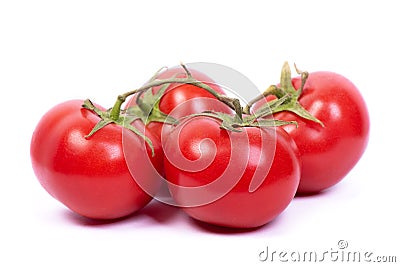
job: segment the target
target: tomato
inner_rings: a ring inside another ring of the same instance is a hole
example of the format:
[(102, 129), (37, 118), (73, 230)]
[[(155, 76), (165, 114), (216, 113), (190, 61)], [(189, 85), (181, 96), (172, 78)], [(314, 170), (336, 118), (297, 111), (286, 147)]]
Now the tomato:
[[(152, 157), (150, 148), (145, 146), (142, 138), (130, 131), (114, 124), (107, 125), (89, 138), (85, 138), (100, 119), (97, 115), (82, 107), (83, 100), (72, 100), (60, 104), (51, 109), (42, 117), (33, 134), (31, 142), (31, 157), (33, 169), (40, 183), (49, 194), (75, 212), (86, 217), (97, 219), (112, 219), (126, 216), (142, 208), (152, 199), (151, 195), (158, 191), (159, 181), (155, 177), (156, 173), (152, 166), (162, 166), (161, 147), (154, 142), (155, 157)], [(139, 169), (135, 172), (141, 177), (132, 177), (127, 162)], [(140, 159), (147, 153), (153, 164), (149, 164), (144, 160)], [(155, 139), (150, 133), (145, 133), (149, 139)], [(128, 151), (129, 158), (125, 157), (124, 149)], [(135, 122), (135, 126), (140, 129), (140, 122)], [(136, 182), (140, 180), (140, 186)]]
[[(232, 113), (232, 110), (224, 104), (218, 101), (211, 93), (200, 87), (190, 84), (171, 83), (167, 88), (159, 100), (158, 106), (160, 111), (177, 119), (193, 114), (199, 113), (210, 110), (219, 112)], [(225, 94), (221, 87), (217, 84), (209, 77), (201, 72), (194, 69), (189, 69), (192, 77), (208, 85), (216, 92), (220, 94)], [(157, 77), (157, 79), (178, 78), (186, 78), (187, 76), (183, 68), (179, 66), (167, 69), (167, 70), (160, 73)], [(161, 140), (162, 130), (167, 134), (171, 127), (159, 121), (149, 121), (146, 127)], [(156, 94), (162, 86), (156, 86), (151, 89), (153, 94)], [(127, 106), (131, 106), (136, 105), (136, 97), (133, 97)], [(147, 103), (155, 107), (156, 103)]]
[(165, 155), (164, 163), (166, 176), (171, 194), (177, 205), (181, 207), (188, 215), (198, 220), (215, 225), (236, 228), (251, 228), (263, 225), (274, 219), (288, 206), (295, 194), (300, 178), (300, 170), (299, 157), (295, 143), (286, 132), (279, 128), (265, 128), (249, 127), (243, 128), (241, 132), (234, 132), (219, 128), (222, 124), (218, 119), (200, 116), (185, 120), (172, 130), (168, 138), (163, 144)]
[[(173, 110), (186, 101), (195, 98), (216, 98), (211, 93), (202, 88), (189, 84), (180, 84), (172, 83), (161, 98), (159, 106), (161, 111), (169, 115)], [(203, 102), (197, 100), (195, 105), (186, 106), (185, 109), (180, 110), (180, 113), (175, 112), (174, 114), (180, 117), (202, 112), (206, 110), (213, 110), (214, 106), (209, 106), (207, 101)], [(192, 77), (210, 86), (216, 93), (224, 94), (224, 92), (219, 85), (216, 84), (211, 78), (199, 71), (193, 69), (189, 69)], [(176, 78), (183, 78), (187, 76), (181, 67), (173, 67), (159, 74), (157, 78), (162, 79), (170, 78), (176, 75)], [(159, 87), (154, 87), (153, 90), (154, 93), (159, 90)]]
[[(301, 154), (302, 164), (302, 173), (298, 191), (299, 194), (315, 193), (326, 189), (336, 184), (344, 178), (360, 159), (367, 146), (369, 133), (369, 117), (367, 107), (362, 96), (354, 84), (346, 78), (336, 73), (323, 71), (310, 73), (299, 100), (300, 104), (323, 123), (324, 127), (317, 123), (300, 118), (292, 113), (284, 112), (276, 114), (275, 118), (283, 120), (294, 120), (298, 121), (298, 127), (287, 125), (283, 127), (295, 141)], [(295, 78), (291, 81), (296, 89), (302, 84), (300, 78)]]

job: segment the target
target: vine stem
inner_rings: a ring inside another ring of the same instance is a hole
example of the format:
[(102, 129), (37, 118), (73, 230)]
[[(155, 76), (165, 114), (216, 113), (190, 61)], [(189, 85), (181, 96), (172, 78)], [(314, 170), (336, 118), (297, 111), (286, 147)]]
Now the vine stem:
[[(219, 118), (222, 122), (220, 127), (232, 131), (238, 131), (243, 127), (262, 127), (279, 126), (293, 123), (268, 118), (272, 114), (283, 111), (288, 111), (296, 114), (299, 116), (318, 123), (323, 127), (323, 123), (316, 118), (303, 108), (298, 101), (306, 81), (309, 73), (300, 71), (296, 68), (297, 73), (301, 75), (302, 82), (301, 86), (297, 91), (292, 84), (290, 67), (286, 61), (281, 72), (280, 86), (272, 85), (266, 89), (263, 93), (252, 100), (243, 108), (238, 98), (232, 98), (217, 92), (210, 86), (194, 78), (187, 67), (181, 63), (182, 67), (186, 73), (186, 78), (180, 78), (174, 77), (163, 79), (156, 79), (163, 68), (160, 69), (146, 84), (139, 88), (125, 93), (118, 96), (114, 106), (110, 109), (104, 112), (97, 108), (88, 99), (84, 102), (83, 107), (88, 109), (98, 115), (101, 119), (86, 137), (87, 138), (110, 123), (114, 123), (130, 130), (145, 140), (152, 150), (154, 156), (154, 148), (150, 139), (130, 124), (137, 119), (141, 119), (141, 117), (133, 113), (129, 115), (124, 112), (121, 108), (123, 104), (129, 96), (136, 94), (139, 100), (141, 94), (145, 94), (147, 90), (158, 86), (162, 86), (160, 90), (153, 97), (162, 95), (170, 84), (190, 84), (208, 91), (213, 96), (236, 112), (235, 116), (220, 112), (206, 111), (200, 114), (194, 114), (191, 116), (209, 116)], [(252, 114), (251, 109), (252, 105), (272, 94), (278, 98), (265, 103)], [(172, 118), (172, 123), (167, 114), (163, 114), (159, 112), (157, 117), (154, 112), (157, 121), (167, 123), (173, 124), (177, 121)], [(243, 118), (243, 114), (248, 115)], [(146, 115), (151, 114), (152, 110)]]
[[(187, 77), (183, 78), (177, 78), (175, 77), (163, 79), (156, 79), (157, 75), (163, 68), (156, 73), (148, 83), (137, 89), (125, 93), (118, 96), (116, 101), (110, 112), (110, 118), (115, 121), (117, 121), (121, 114), (121, 109), (122, 105), (129, 96), (139, 93), (139, 94), (151, 88), (167, 84), (177, 83), (178, 84), (190, 84), (203, 89), (207, 91), (220, 101), (235, 111), (239, 119), (243, 121), (243, 114), (251, 115), (251, 107), (257, 102), (270, 95), (276, 96), (278, 100), (288, 98), (297, 102), (297, 99), (302, 92), (303, 87), (308, 77), (308, 73), (301, 71), (295, 66), (297, 73), (301, 74), (302, 84), (297, 92), (293, 87), (291, 81), (291, 75), (290, 68), (287, 62), (285, 62), (281, 72), (281, 76), (280, 87), (273, 85), (269, 86), (264, 92), (248, 102), (248, 104), (243, 108), (240, 104), (240, 100), (236, 98), (232, 98), (225, 95), (220, 94), (208, 85), (194, 78), (187, 67), (181, 62), (181, 66), (184, 70)], [(267, 107), (257, 114), (257, 117), (261, 117), (264, 115), (268, 115), (270, 112)], [(281, 108), (291, 109), (291, 111), (296, 111), (293, 107), (284, 104)], [(273, 111), (276, 112), (281, 111), (278, 107)], [(296, 107), (297, 111), (300, 108)], [(303, 115), (305, 114), (302, 108)]]
[[(218, 93), (208, 85), (204, 83), (193, 78), (190, 74), (190, 72), (186, 72), (189, 73), (187, 78), (170, 78), (159, 80), (161, 79), (155, 79), (149, 82), (143, 86), (139, 88), (125, 93), (118, 96), (116, 101), (110, 113), (110, 118), (114, 120), (118, 120), (120, 113), (122, 104), (124, 103), (129, 96), (145, 91), (153, 87), (160, 86), (166, 84), (178, 83), (179, 84), (190, 84), (202, 88), (210, 93), (219, 100), (237, 112), (237, 106), (233, 103), (238, 101), (237, 99), (231, 98), (227, 96), (222, 95)], [(188, 70), (184, 66), (185, 71)]]
[(268, 96), (273, 95), (277, 97), (279, 99), (286, 95), (285, 94), (284, 90), (283, 90), (275, 85), (271, 85), (261, 94), (256, 97), (248, 102), (248, 103), (243, 109), (243, 113), (248, 114), (250, 114), (251, 111), (250, 110), (253, 105), (257, 102), (263, 99)]

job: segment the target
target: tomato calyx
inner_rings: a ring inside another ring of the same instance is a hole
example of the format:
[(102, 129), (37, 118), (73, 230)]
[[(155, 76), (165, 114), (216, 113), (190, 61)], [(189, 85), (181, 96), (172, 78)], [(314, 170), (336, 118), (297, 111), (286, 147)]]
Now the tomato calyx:
[(272, 109), (274, 114), (283, 111), (288, 111), (294, 113), (303, 118), (317, 123), (324, 127), (324, 125), (319, 119), (315, 117), (311, 114), (299, 103), (299, 99), (303, 91), (306, 82), (308, 77), (308, 72), (299, 70), (295, 64), (296, 71), (301, 77), (301, 85), (298, 90), (293, 86), (292, 82), (291, 71), (288, 62), (285, 62), (282, 68), (281, 72), (280, 85), (272, 85), (265, 90), (262, 94), (251, 101), (245, 106), (244, 111), (246, 113), (250, 113), (252, 105), (268, 96), (273, 95), (277, 97), (277, 99), (268, 102), (262, 105), (260, 109), (271, 108), (275, 101), (278, 101), (284, 97), (286, 98), (284, 102), (280, 105), (276, 106)]
[(296, 90), (292, 83), (291, 72), (289, 64), (285, 62), (282, 69), (281, 74), (281, 78), (280, 82), (282, 90), (290, 96), (288, 100), (275, 110), (275, 112), (285, 111), (289, 111), (294, 113), (301, 117), (315, 122), (323, 126), (325, 125), (318, 119), (312, 115), (303, 107), (301, 105), (298, 100), (302, 93), (305, 84), (308, 77), (308, 72), (300, 71), (295, 64), (296, 71), (301, 77), (301, 84), (300, 89)]
[(98, 131), (106, 126), (110, 124), (115, 124), (125, 128), (133, 132), (145, 140), (151, 149), (152, 155), (154, 157), (154, 147), (151, 140), (136, 128), (132, 126), (132, 122), (140, 118), (136, 116), (128, 114), (122, 109), (121, 114), (117, 119), (111, 117), (111, 109), (104, 111), (98, 108), (87, 98), (82, 105), (82, 107), (88, 109), (101, 118), (101, 119), (93, 128), (89, 134), (84, 137), (89, 138)]
[(170, 84), (164, 84), (155, 94), (150, 90), (143, 91), (138, 93), (136, 100), (136, 105), (131, 106), (126, 109), (126, 114), (135, 116), (139, 118), (146, 126), (151, 122), (160, 122), (165, 124), (169, 124), (176, 125), (179, 121), (173, 117), (168, 115), (161, 111), (159, 105), (161, 98)]
[[(324, 124), (318, 119), (311, 114), (299, 103), (299, 99), (302, 93), (308, 77), (308, 72), (300, 71), (295, 64), (296, 71), (301, 77), (301, 85), (299, 89), (297, 89), (293, 86), (292, 81), (291, 72), (289, 64), (285, 62), (281, 71), (280, 85), (271, 85), (260, 95), (248, 102), (246, 106), (242, 107), (238, 99), (232, 99), (232, 103), (236, 114), (232, 116), (224, 113), (207, 111), (199, 114), (194, 114), (188, 117), (205, 116), (215, 118), (221, 121), (221, 128), (232, 131), (240, 132), (242, 127), (277, 127), (289, 124), (294, 124), (297, 126), (297, 121), (285, 121), (273, 119), (272, 115), (279, 112), (288, 111), (296, 114), (301, 117), (319, 124), (324, 128)], [(272, 95), (277, 98), (267, 102), (253, 112), (251, 110), (252, 105), (261, 100)]]
[(217, 119), (221, 121), (221, 128), (227, 130), (235, 132), (241, 132), (243, 127), (256, 127), (260, 128), (269, 127), (277, 127), (290, 124), (298, 125), (296, 121), (288, 121), (272, 119), (260, 119), (256, 118), (252, 115), (243, 117), (241, 120), (236, 114), (232, 115), (219, 112), (207, 111), (205, 112), (192, 115), (188, 117), (193, 117), (204, 116), (213, 118)]
[[(289, 121), (279, 120), (271, 118), (271, 116), (277, 108), (281, 105), (288, 99), (287, 95), (282, 97), (264, 107), (249, 115), (247, 114), (237, 113), (233, 115), (221, 112), (207, 111), (200, 113), (191, 115), (186, 117), (193, 117), (204, 116), (213, 118), (217, 119), (221, 121), (221, 128), (224, 129), (235, 132), (241, 132), (243, 127), (257, 127), (261, 128), (266, 127), (277, 127), (290, 124), (294, 124), (297, 126), (297, 121)], [(241, 106), (237, 110), (242, 110)]]

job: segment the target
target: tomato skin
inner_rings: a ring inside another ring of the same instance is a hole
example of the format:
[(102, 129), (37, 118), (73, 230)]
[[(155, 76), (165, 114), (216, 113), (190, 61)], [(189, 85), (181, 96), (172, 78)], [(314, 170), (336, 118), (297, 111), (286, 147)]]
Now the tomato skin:
[[(124, 128), (124, 147), (122, 143), (122, 128), (114, 124), (110, 124), (103, 128), (87, 139), (85, 137), (100, 119), (90, 111), (81, 107), (84, 100), (72, 100), (60, 104), (48, 111), (39, 122), (33, 134), (31, 142), (31, 158), (33, 169), (40, 183), (49, 194), (80, 215), (95, 219), (113, 219), (126, 216), (144, 207), (152, 198), (141, 188), (130, 174), (124, 154), (124, 149), (129, 149), (130, 153), (152, 154), (150, 149), (144, 147), (142, 139)], [(152, 179), (153, 167), (143, 162), (136, 162), (144, 176), (148, 174), (146, 188), (152, 188), (154, 192), (158, 189), (159, 183), (157, 179)], [(159, 156), (161, 147), (155, 146), (156, 156), (151, 160), (156, 167), (162, 163), (162, 157)]]
[[(176, 203), (191, 217), (204, 222), (225, 227), (238, 228), (254, 228), (268, 223), (281, 213), (289, 204), (293, 198), (297, 189), (300, 177), (299, 155), (295, 144), (288, 134), (281, 129), (276, 129), (276, 148), (274, 152), (275, 136), (275, 129), (244, 128), (242, 133), (230, 132), (220, 128), (220, 122), (212, 118), (197, 117), (177, 126), (171, 133), (167, 141), (163, 144), (166, 156), (164, 162), (166, 177), (171, 184), (169, 185), (171, 194)], [(255, 177), (256, 170), (260, 171), (257, 175), (263, 179), (258, 187), (250, 192), (251, 182)], [(216, 180), (222, 181), (220, 185), (207, 187)], [(180, 152), (189, 163), (185, 163), (180, 156)], [(202, 166), (206, 161), (210, 163), (206, 168)], [(215, 145), (214, 150), (210, 144), (210, 140)], [(191, 191), (194, 186), (199, 191)], [(197, 170), (187, 170), (192, 167)], [(249, 142), (244, 142), (245, 138)]]
[[(161, 98), (159, 106), (161, 111), (167, 114), (169, 114), (180, 105), (186, 101), (196, 98), (216, 98), (209, 92), (192, 84), (178, 84), (172, 83)], [(207, 101), (196, 101), (195, 104), (188, 105), (175, 111), (173, 114), (179, 118), (185, 116), (196, 113), (200, 113), (206, 110), (214, 110), (215, 103), (211, 103)], [(192, 77), (210, 86), (215, 91), (221, 94), (225, 94), (223, 90), (209, 77), (201, 72), (193, 69), (190, 69)], [(185, 78), (186, 74), (181, 67), (174, 67), (162, 72), (158, 77), (158, 79), (163, 79), (170, 78), (176, 75), (176, 78)], [(159, 87), (153, 87), (153, 93), (159, 90)]]
[[(298, 127), (291, 125), (284, 126), (284, 128), (294, 139), (300, 151), (302, 162), (302, 173), (298, 191), (299, 194), (306, 194), (315, 193), (326, 189), (340, 182), (360, 159), (367, 146), (369, 133), (369, 117), (367, 107), (360, 93), (354, 84), (346, 78), (333, 72), (322, 71), (309, 74), (302, 94), (299, 99), (300, 104), (314, 116), (324, 123), (325, 128), (316, 123), (308, 121), (288, 112), (277, 113), (274, 118), (285, 120), (294, 120), (298, 121)], [(301, 84), (300, 78), (293, 78), (292, 82), (295, 88), (299, 88)]]

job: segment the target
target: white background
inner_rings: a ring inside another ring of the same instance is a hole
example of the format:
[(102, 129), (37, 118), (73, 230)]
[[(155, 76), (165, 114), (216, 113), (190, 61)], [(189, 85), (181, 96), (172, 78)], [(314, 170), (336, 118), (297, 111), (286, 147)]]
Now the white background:
[[(348, 251), (369, 251), (377, 255), (396, 255), (399, 263), (399, 204), (398, 116), (400, 47), (399, 32), (400, 19), (397, 1), (195, 1), (77, 1), (39, 1), (1, 1), (0, 6), (0, 78), (2, 118), (0, 136), (1, 159), (0, 200), (1, 209), (0, 232), (0, 266), (158, 266), (222, 266), (268, 266), (271, 262), (260, 262), (257, 255), (266, 248), (279, 251), (335, 251), (339, 240), (345, 240), (349, 243)], [(29, 154), (30, 139), (36, 123), (47, 110), (59, 102), (76, 98), (89, 98), (104, 106), (111, 106), (117, 94), (136, 88), (149, 78), (158, 67), (176, 65), (180, 62), (213, 62), (229, 66), (243, 73), (262, 89), (278, 81), (281, 65), (286, 60), (308, 71), (329, 70), (343, 74), (358, 86), (368, 104), (371, 120), (371, 129), (369, 146), (361, 161), (341, 183), (325, 193), (311, 197), (295, 198), (289, 207), (274, 222), (254, 231), (229, 231), (196, 223), (175, 208), (154, 203), (128, 219), (107, 224), (99, 224), (77, 216), (53, 199), (41, 188), (32, 171)], [(327, 260), (324, 264), (340, 265)]]

